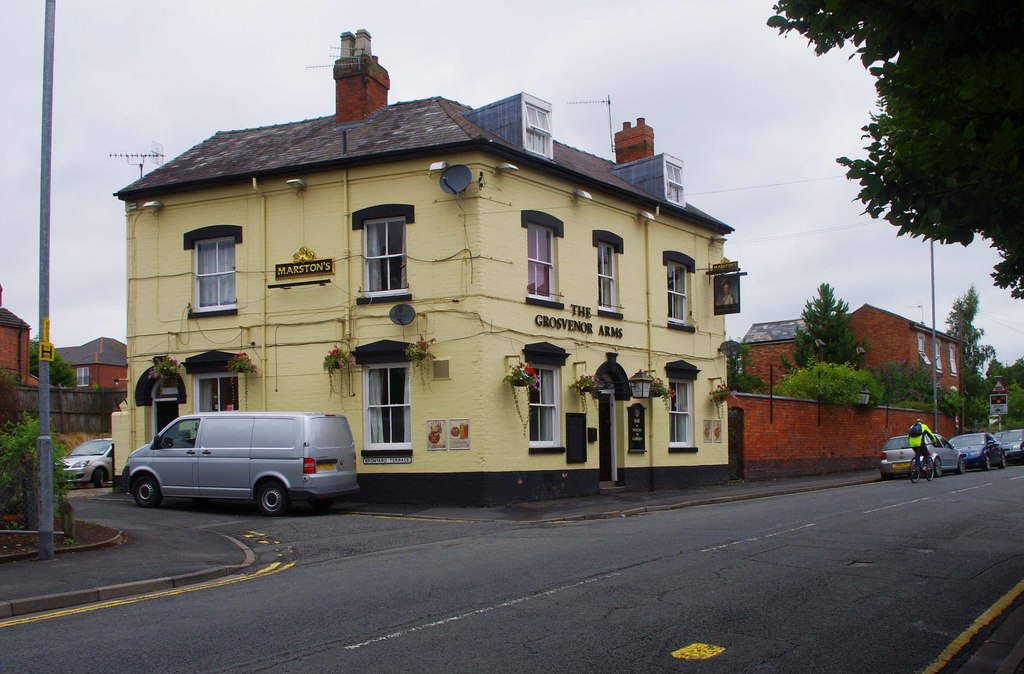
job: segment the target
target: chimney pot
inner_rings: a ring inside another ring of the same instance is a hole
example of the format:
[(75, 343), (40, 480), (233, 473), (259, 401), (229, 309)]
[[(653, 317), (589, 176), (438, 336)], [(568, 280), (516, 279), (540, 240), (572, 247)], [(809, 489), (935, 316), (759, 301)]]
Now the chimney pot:
[(371, 53), (371, 35), (364, 29), (359, 29), (354, 36), (351, 32), (346, 32), (341, 35), (341, 55), (335, 64), (333, 73), (336, 84), (336, 112), (335, 119), (338, 124), (353, 122), (365, 119), (380, 109), (387, 107), (390, 82), (387, 70), (380, 66), (377, 59)]

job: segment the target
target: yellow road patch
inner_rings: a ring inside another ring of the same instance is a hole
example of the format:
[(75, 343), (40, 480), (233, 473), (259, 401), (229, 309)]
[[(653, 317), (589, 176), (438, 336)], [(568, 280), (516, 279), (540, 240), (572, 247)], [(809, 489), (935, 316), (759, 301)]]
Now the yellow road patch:
[(726, 650), (724, 647), (711, 644), (695, 643), (672, 652), (672, 656), (677, 659), (692, 660), (706, 660), (719, 655)]

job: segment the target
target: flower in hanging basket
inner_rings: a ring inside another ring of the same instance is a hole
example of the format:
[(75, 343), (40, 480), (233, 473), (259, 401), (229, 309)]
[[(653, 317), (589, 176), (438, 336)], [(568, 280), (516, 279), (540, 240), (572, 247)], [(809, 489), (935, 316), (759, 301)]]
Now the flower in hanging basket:
[(180, 372), (180, 365), (174, 358), (163, 356), (155, 360), (153, 369), (150, 374), (150, 378), (159, 378), (164, 383), (170, 385), (176, 385), (178, 376)]
[(650, 386), (650, 398), (658, 397), (663, 398), (674, 397), (674, 393), (670, 387), (660, 378), (654, 378)]
[(539, 389), (539, 379), (536, 370), (525, 363), (520, 362), (510, 367), (510, 372), (504, 376), (503, 381), (514, 387), (530, 387), (535, 389)]
[(429, 353), (429, 346), (436, 341), (435, 339), (425, 340), (421, 334), (417, 341), (408, 345), (405, 350), (406, 356), (411, 363), (420, 363), (426, 360), (433, 358), (433, 354)]
[(601, 380), (595, 375), (582, 374), (575, 379), (569, 386), (580, 395), (590, 394), (593, 395), (597, 393)]
[(230, 358), (227, 363), (228, 370), (236, 374), (255, 374), (257, 369), (251, 358), (245, 352), (239, 352)]
[(334, 347), (325, 355), (323, 363), (323, 370), (329, 374), (340, 369), (352, 367), (355, 363), (354, 354), (345, 350)]
[(733, 397), (733, 392), (726, 384), (720, 384), (709, 393), (709, 397), (716, 405), (720, 405), (724, 402)]

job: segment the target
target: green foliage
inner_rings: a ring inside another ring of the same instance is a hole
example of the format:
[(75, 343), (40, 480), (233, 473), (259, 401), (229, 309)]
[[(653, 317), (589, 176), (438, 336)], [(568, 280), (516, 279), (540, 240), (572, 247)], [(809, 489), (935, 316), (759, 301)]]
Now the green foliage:
[(974, 322), (980, 309), (980, 299), (973, 284), (966, 293), (953, 302), (953, 306), (947, 318), (947, 324), (950, 334), (961, 339), (962, 366), (960, 374), (962, 383), (960, 394), (963, 399), (964, 427), (969, 428), (984, 428), (988, 418), (989, 406), (988, 394), (991, 390), (991, 384), (981, 375), (987, 364), (995, 358), (995, 350), (990, 346), (981, 344), (981, 339), (984, 335), (984, 330), (975, 327)]
[(746, 369), (752, 364), (752, 350), (749, 344), (741, 343), (739, 356), (728, 356), (727, 361), (727, 379), (729, 387), (735, 392), (759, 393), (765, 390), (765, 383), (758, 377), (747, 373)]
[(885, 219), (903, 234), (967, 246), (977, 234), (991, 241), (1002, 257), (993, 274), (996, 286), (1009, 289), (1014, 297), (1024, 297), (1024, 230), (1019, 221), (1024, 208), (1024, 172), (1020, 163), (1024, 144), (1024, 126), (1020, 112), (1024, 107), (1024, 53), (1019, 36), (1024, 35), (1024, 2), (906, 0), (900, 3), (864, 2), (857, 0), (778, 0), (768, 24), (784, 35), (794, 30), (811, 41), (819, 55), (851, 43), (865, 68), (875, 77), (881, 111), (863, 128), (869, 141), (866, 159), (838, 158), (848, 177), (861, 183), (859, 197), (872, 217)]
[[(61, 357), (59, 354), (54, 354), (54, 360), (50, 363), (49, 374), (50, 385), (54, 386), (75, 387), (77, 383), (75, 368)], [(38, 377), (39, 373), (38, 350), (39, 340), (38, 337), (30, 340), (29, 357), (29, 370), (32, 375)]]
[(871, 405), (877, 405), (882, 401), (883, 389), (867, 370), (859, 370), (847, 363), (840, 364), (830, 363), (814, 363), (807, 367), (790, 371), (776, 387), (775, 393), (779, 395), (815, 400), (820, 398), (821, 402), (852, 405), (859, 403), (861, 390), (866, 387), (871, 393)]
[(18, 381), (14, 373), (6, 370), (0, 370), (0, 426), (8, 422), (15, 421), (21, 418), (22, 414), (19, 408), (16, 393)]
[[(8, 512), (25, 507), (20, 500), (20, 490), (11, 482), (20, 475), (28, 474), (37, 481), (38, 472), (34, 467), (36, 463), (36, 444), (39, 433), (39, 422), (32, 417), (22, 421), (5, 424), (0, 430), (0, 494), (15, 492), (15, 496), (7, 503), (0, 503), (0, 510)], [(68, 450), (61, 442), (53, 441), (52, 454), (54, 503), (61, 503), (66, 495), (69, 487), (66, 479), (62, 460)]]
[[(829, 363), (857, 363), (858, 358), (856, 338), (848, 325), (849, 305), (836, 297), (830, 284), (824, 283), (818, 287), (818, 296), (806, 302), (801, 317), (804, 323), (804, 329), (798, 329), (795, 335), (793, 357), (797, 367), (804, 368), (817, 361)], [(822, 346), (818, 346), (818, 341), (823, 342)]]
[(927, 409), (931, 409), (933, 397), (932, 390), (933, 381), (931, 369), (919, 363), (908, 363), (904, 361), (891, 361), (880, 367), (869, 368), (872, 375), (880, 385), (883, 392), (880, 404), (887, 404), (891, 406), (910, 407), (919, 407), (921, 403), (927, 403)]

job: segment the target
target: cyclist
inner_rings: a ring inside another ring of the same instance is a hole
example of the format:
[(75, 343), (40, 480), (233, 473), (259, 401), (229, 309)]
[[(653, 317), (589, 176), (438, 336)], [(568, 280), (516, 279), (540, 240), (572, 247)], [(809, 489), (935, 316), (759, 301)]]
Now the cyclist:
[(926, 435), (930, 437), (933, 446), (937, 443), (936, 437), (930, 428), (918, 417), (916, 423), (908, 430), (908, 441), (909, 447), (915, 451), (915, 460), (919, 461), (922, 468), (926, 467), (925, 461), (931, 463), (925, 440)]

